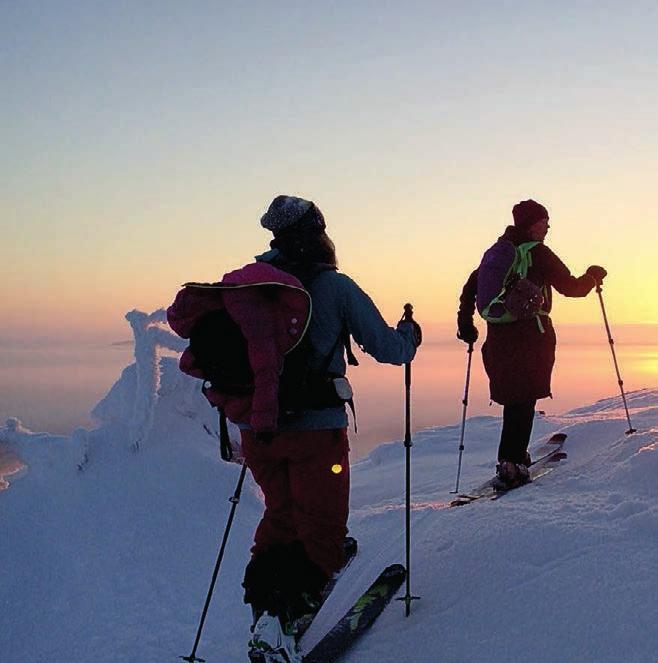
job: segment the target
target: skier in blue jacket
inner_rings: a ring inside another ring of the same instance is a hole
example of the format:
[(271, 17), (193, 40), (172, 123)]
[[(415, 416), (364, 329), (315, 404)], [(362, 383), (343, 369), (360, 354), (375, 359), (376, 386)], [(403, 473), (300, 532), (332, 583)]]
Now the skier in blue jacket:
[(389, 327), (368, 295), (349, 277), (338, 272), (334, 244), (326, 234), (324, 217), (314, 202), (291, 196), (276, 196), (261, 220), (261, 225), (273, 233), (270, 251), (256, 258), (297, 276), (311, 294), (312, 312), (308, 336), (311, 347), (309, 370), (312, 376), (305, 406), (290, 414), (282, 413), (277, 431), (271, 440), (263, 442), (246, 426), (241, 426), (242, 445), (246, 462), (265, 497), (265, 512), (256, 532), (252, 555), (244, 577), (245, 602), (251, 604), (254, 617), (249, 656), (254, 660), (301, 660), (296, 644), (295, 624), (306, 615), (313, 612), (330, 577), (343, 566), (349, 504), (348, 418), (345, 403), (351, 403), (349, 384), (346, 379), (346, 355), (350, 364), (357, 363), (350, 349), (350, 337), (379, 362), (400, 365), (412, 360), (421, 341), (420, 327), (414, 322), (402, 321), (394, 328)]

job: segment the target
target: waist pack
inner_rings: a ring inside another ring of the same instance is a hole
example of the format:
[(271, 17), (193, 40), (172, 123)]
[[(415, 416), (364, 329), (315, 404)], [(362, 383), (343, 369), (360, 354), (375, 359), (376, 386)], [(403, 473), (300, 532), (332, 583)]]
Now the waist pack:
[(339, 339), (321, 370), (310, 369), (311, 348), (307, 333), (311, 315), (311, 297), (300, 281), (292, 275), (265, 263), (257, 262), (230, 273), (217, 283), (186, 283), (166, 313), (172, 331), (191, 342), (180, 358), (179, 366), (183, 372), (204, 381), (202, 390), (208, 401), (220, 411), (220, 446), (223, 459), (230, 460), (231, 454), (226, 417), (235, 423), (249, 425), (257, 435), (266, 436), (276, 431), (279, 424), (306, 408), (320, 409), (339, 405), (351, 399), (351, 390), (345, 389), (346, 379), (326, 373), (326, 368), (343, 337)]
[(517, 246), (501, 237), (492, 247), (485, 252), (478, 270), (477, 294), (476, 303), (478, 311), (482, 318), (491, 323), (505, 323), (536, 318), (541, 330), (543, 331), (539, 316), (547, 313), (541, 309), (546, 298), (544, 289), (527, 279), (528, 268), (532, 263), (531, 249), (539, 243), (535, 241), (523, 243)]

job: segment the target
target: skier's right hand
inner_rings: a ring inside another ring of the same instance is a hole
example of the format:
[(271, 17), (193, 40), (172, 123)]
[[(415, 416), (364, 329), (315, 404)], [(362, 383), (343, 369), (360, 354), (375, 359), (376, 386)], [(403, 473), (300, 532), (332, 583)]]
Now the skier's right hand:
[(603, 280), (607, 275), (607, 271), (603, 267), (595, 265), (587, 267), (586, 273), (595, 280), (597, 284), (601, 284)]
[(398, 323), (397, 328), (399, 330), (406, 327), (410, 329), (414, 344), (417, 349), (422, 343), (422, 330), (419, 324), (413, 319), (409, 320), (403, 320)]
[(457, 338), (469, 345), (474, 344), (478, 340), (479, 334), (478, 330), (475, 326), (471, 324), (470, 326), (459, 327), (457, 334)]
[(417, 349), (422, 343), (423, 338), (421, 326), (414, 320), (411, 321), (413, 327), (413, 331), (414, 341)]

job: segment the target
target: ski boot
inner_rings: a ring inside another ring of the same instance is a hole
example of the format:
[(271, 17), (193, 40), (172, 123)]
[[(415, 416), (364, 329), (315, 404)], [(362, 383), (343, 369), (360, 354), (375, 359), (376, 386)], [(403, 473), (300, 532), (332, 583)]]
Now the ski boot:
[(531, 481), (528, 468), (524, 463), (517, 463), (507, 460), (501, 460), (496, 469), (496, 482), (495, 489), (503, 491), (512, 489), (523, 485)]
[(302, 656), (297, 645), (296, 636), (283, 628), (280, 618), (265, 611), (258, 619), (252, 628), (252, 636), (249, 642), (249, 658), (252, 663), (302, 663)]

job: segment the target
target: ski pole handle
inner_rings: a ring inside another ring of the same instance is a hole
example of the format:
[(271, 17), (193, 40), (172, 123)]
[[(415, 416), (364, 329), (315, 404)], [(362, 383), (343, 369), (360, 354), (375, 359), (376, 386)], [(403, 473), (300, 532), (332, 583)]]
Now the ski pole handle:
[(415, 344), (417, 348), (421, 345), (423, 336), (422, 335), (422, 330), (419, 324), (414, 320), (413, 315), (413, 308), (412, 304), (408, 303), (403, 306), (403, 315), (400, 322), (406, 322), (411, 323), (413, 328), (413, 332)]
[[(411, 362), (405, 362), (405, 375), (406, 397), (406, 411), (407, 427), (408, 427), (410, 416), (410, 398), (411, 376)], [(412, 304), (408, 303), (403, 306), (403, 315), (400, 322), (410, 322), (416, 329), (418, 326), (413, 319), (413, 308)], [(418, 335), (414, 328), (414, 336)]]

